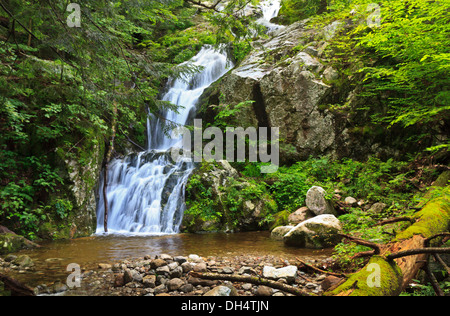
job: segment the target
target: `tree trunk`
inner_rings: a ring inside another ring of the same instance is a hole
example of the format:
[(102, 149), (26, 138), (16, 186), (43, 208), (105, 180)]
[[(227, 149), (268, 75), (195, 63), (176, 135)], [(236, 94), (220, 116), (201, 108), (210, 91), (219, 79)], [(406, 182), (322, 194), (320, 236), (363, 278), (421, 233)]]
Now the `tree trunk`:
[(104, 172), (103, 177), (103, 188), (104, 210), (104, 231), (108, 233), (108, 228), (107, 224), (108, 220), (108, 201), (107, 196), (108, 166), (110, 161), (114, 150), (114, 142), (116, 134), (117, 112), (117, 105), (114, 101), (113, 115), (112, 122), (112, 132), (111, 139), (109, 144), (107, 153), (105, 159), (105, 163), (103, 171)]
[[(431, 200), (417, 213), (413, 217), (415, 223), (410, 226), (405, 230), (397, 235), (393, 241), (382, 248), (380, 256), (373, 256), (369, 262), (364, 268), (352, 275), (343, 283), (325, 294), (326, 295), (349, 296), (392, 296), (399, 295), (417, 274), (417, 273), (427, 261), (427, 254), (414, 252), (410, 255), (394, 259), (389, 260), (389, 254), (401, 252), (416, 249), (424, 248), (428, 238), (441, 233), (447, 232), (450, 225), (450, 189), (447, 187), (441, 191), (441, 196)], [(379, 277), (379, 282), (372, 282), (375, 277)]]

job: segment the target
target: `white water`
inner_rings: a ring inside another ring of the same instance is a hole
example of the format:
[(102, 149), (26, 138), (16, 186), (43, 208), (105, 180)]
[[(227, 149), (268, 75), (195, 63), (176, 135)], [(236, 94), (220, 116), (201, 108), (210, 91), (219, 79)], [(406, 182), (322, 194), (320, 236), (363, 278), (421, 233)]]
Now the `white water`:
[[(204, 90), (221, 77), (232, 67), (225, 53), (217, 51), (206, 45), (191, 61), (194, 65), (203, 67), (201, 71), (193, 75), (186, 76), (182, 79), (172, 80), (172, 84), (162, 99), (183, 107), (177, 113), (170, 110), (163, 113), (157, 118), (152, 116), (148, 121), (148, 150), (135, 154), (129, 155), (122, 159), (113, 160), (108, 169), (107, 197), (108, 201), (108, 232), (113, 233), (137, 235), (144, 234), (151, 234), (155, 235), (177, 233), (184, 213), (184, 186), (194, 167), (193, 161), (185, 159), (173, 160), (170, 154), (170, 148), (175, 145), (178, 141), (167, 136), (163, 131), (161, 121), (168, 121), (183, 125), (187, 124), (195, 112), (195, 106)], [(100, 193), (97, 214), (97, 234), (102, 234), (104, 230), (104, 196)], [(101, 179), (100, 192), (103, 188), (103, 179)]]
[[(163, 132), (162, 122), (186, 125), (195, 113), (195, 106), (204, 90), (221, 77), (234, 66), (228, 60), (226, 54), (215, 50), (209, 46), (205, 46), (190, 62), (194, 65), (202, 67), (200, 72), (180, 79), (172, 80), (167, 92), (161, 99), (182, 107), (176, 112), (169, 110), (162, 113), (157, 117), (151, 115), (147, 121), (148, 149), (142, 152), (129, 155), (121, 159), (116, 159), (110, 162), (108, 172), (107, 196), (108, 200), (108, 233), (134, 235), (156, 235), (177, 233), (182, 220), (185, 207), (184, 202), (184, 186), (194, 167), (193, 162), (187, 159), (173, 160), (170, 154), (170, 149), (178, 143), (180, 139), (172, 139)], [(259, 4), (264, 16), (257, 21), (267, 27), (270, 32), (282, 27), (269, 21), (278, 15), (281, 5), (281, 0), (264, 0)], [(104, 234), (104, 220), (103, 179), (101, 179), (97, 215), (97, 234)]]
[(262, 0), (259, 5), (262, 11), (263, 15), (264, 16), (257, 20), (258, 23), (263, 25), (268, 29), (268, 33), (269, 33), (284, 27), (270, 22), (273, 18), (277, 17), (281, 8), (281, 0)]

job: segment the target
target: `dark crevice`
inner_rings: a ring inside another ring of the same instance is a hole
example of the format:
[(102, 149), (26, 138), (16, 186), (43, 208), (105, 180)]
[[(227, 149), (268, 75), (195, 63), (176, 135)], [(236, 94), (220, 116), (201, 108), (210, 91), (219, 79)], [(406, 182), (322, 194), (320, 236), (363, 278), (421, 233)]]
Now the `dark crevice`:
[(255, 102), (253, 103), (253, 107), (256, 117), (258, 121), (258, 127), (270, 127), (269, 125), (269, 121), (267, 113), (263, 95), (261, 91), (260, 83), (256, 83), (253, 88), (253, 99)]

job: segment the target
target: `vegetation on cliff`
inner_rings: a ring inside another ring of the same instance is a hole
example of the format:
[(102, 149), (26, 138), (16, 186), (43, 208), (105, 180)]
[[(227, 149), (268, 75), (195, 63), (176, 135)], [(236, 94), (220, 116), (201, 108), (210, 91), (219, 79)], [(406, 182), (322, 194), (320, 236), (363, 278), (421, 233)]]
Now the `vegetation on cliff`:
[[(172, 67), (190, 59), (205, 44), (232, 43), (231, 49), (238, 64), (260, 44), (257, 31), (262, 31), (254, 16), (243, 12), (248, 1), (230, 0), (218, 15), (218, 1), (214, 4), (198, 1), (84, 1), (80, 9), (81, 27), (72, 27), (66, 1), (32, 1), (4, 0), (0, 5), (0, 223), (28, 238), (69, 238), (91, 232), (92, 221), (79, 220), (79, 215), (91, 212), (96, 199), (93, 195), (113, 130), (117, 136), (114, 147), (117, 155), (145, 147), (146, 139), (145, 129), (148, 112), (158, 115), (161, 110), (175, 106), (157, 100), (158, 94), (169, 76), (196, 71), (190, 67)], [(386, 218), (406, 216), (413, 218), (428, 214), (416, 210), (431, 198), (425, 194), (442, 171), (449, 170), (450, 54), (450, 16), (446, 1), (410, 0), (380, 0), (374, 5), (372, 0), (284, 0), (277, 22), (288, 25), (302, 20), (308, 29), (333, 32), (307, 33), (311, 40), (295, 43), (291, 50), (277, 49), (265, 53), (261, 62), (278, 69), (289, 66), (293, 56), (308, 50), (313, 55), (319, 55), (324, 67), (310, 72), (309, 66), (299, 62), (312, 81), (322, 80), (327, 89), (319, 103), (319, 109), (340, 118), (340, 123), (347, 126), (349, 136), (367, 141), (365, 145), (378, 144), (389, 146), (391, 151), (371, 155), (367, 158), (316, 156), (300, 161), (289, 157), (275, 174), (260, 174), (261, 164), (247, 161), (232, 163), (233, 169), (206, 162), (195, 172), (187, 186), (187, 207), (184, 224), (186, 231), (241, 230), (266, 228), (286, 224), (288, 215), (304, 205), (306, 193), (312, 185), (321, 185), (328, 193), (328, 198), (340, 207), (345, 232), (383, 243), (389, 242), (398, 231), (407, 227), (408, 223), (397, 223), (390, 228), (375, 226), (377, 222)], [(231, 122), (235, 124), (255, 123), (245, 115), (249, 109), (265, 109), (260, 86), (255, 85), (251, 93), (255, 100), (237, 104), (223, 104), (227, 97), (210, 98), (200, 115), (209, 116), (209, 126), (224, 128)], [(367, 249), (362, 246), (343, 242), (335, 248), (340, 267), (352, 272), (363, 266), (365, 259), (353, 260), (355, 254)], [(429, 234), (437, 225), (430, 227), (413, 226), (400, 235)], [(342, 201), (348, 195), (362, 202), (358, 205), (347, 205)], [(379, 202), (385, 205), (380, 212), (370, 212), (369, 206)], [(258, 111), (256, 126), (268, 120), (262, 111)], [(283, 138), (281, 144), (284, 155), (293, 147)], [(436, 189), (432, 196), (448, 196), (446, 189)], [(207, 111), (208, 106), (215, 107), (213, 115)], [(333, 75), (326, 76), (327, 69), (333, 69)], [(440, 186), (448, 186), (448, 178)], [(438, 233), (446, 229), (439, 226)]]

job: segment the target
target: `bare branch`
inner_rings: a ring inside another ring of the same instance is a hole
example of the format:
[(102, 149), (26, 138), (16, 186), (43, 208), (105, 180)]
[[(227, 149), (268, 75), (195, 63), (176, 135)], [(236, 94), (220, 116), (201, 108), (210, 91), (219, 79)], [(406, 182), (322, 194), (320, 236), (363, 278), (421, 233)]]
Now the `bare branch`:
[(398, 218), (393, 218), (378, 222), (376, 225), (376, 226), (380, 226), (392, 223), (400, 222), (404, 221), (408, 221), (412, 223), (413, 225), (415, 222), (415, 220), (409, 217), (396, 217)]
[(339, 234), (340, 236), (349, 240), (359, 245), (365, 246), (373, 249), (373, 251), (369, 251), (363, 252), (358, 253), (351, 258), (352, 259), (367, 257), (380, 254), (381, 253), (381, 249), (379, 245), (359, 238), (343, 234)]
[(388, 255), (388, 256), (385, 257), (389, 260), (392, 260), (407, 256), (410, 256), (420, 254), (434, 254), (441, 253), (450, 254), (450, 248), (441, 248), (431, 247), (429, 248), (423, 248), (413, 249), (402, 251)]
[(262, 285), (281, 290), (282, 291), (293, 294), (297, 296), (311, 296), (311, 294), (303, 290), (286, 284), (263, 278), (255, 276), (239, 275), (220, 274), (212, 273), (207, 273), (189, 272), (193, 277), (198, 278), (210, 280), (225, 280), (233, 282), (238, 282), (249, 283), (257, 285)]

